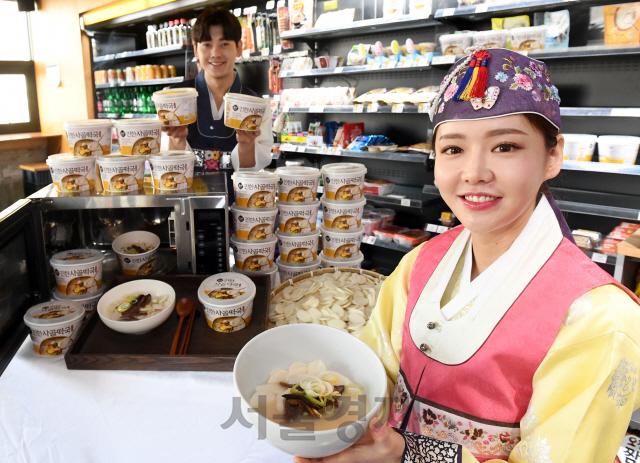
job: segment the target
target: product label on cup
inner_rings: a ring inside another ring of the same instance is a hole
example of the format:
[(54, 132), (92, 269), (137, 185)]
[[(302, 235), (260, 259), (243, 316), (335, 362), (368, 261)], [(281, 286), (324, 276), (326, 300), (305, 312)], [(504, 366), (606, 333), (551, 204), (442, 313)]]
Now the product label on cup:
[(178, 190), (191, 187), (193, 182), (193, 163), (189, 162), (177, 162), (173, 163), (164, 161), (149, 161), (155, 188), (169, 190)]
[(145, 256), (141, 256), (133, 254), (129, 254), (123, 255), (118, 253), (118, 261), (124, 274), (129, 275), (149, 275), (155, 269), (157, 258), (157, 251)]
[(111, 154), (111, 127), (106, 128), (76, 129), (66, 129), (69, 150), (75, 156), (85, 157)]
[(246, 327), (251, 322), (253, 299), (241, 305), (223, 308), (204, 305), (204, 310), (208, 326), (216, 331), (225, 333), (238, 331)]
[(88, 191), (94, 188), (95, 171), (94, 166), (86, 164), (77, 166), (50, 166), (50, 170), (52, 177), (52, 182), (60, 192), (73, 193)]
[(299, 209), (288, 209), (281, 208), (279, 211), (279, 231), (286, 233), (294, 233), (298, 234), (309, 233), (316, 230), (316, 224), (317, 220), (318, 208), (314, 206), (315, 207), (306, 208), (302, 207)]
[(117, 192), (136, 191), (142, 188), (144, 179), (144, 168), (140, 169), (137, 165), (127, 165), (119, 166), (98, 164), (104, 190)]
[(311, 237), (297, 238), (279, 237), (278, 241), (280, 253), (280, 257), (283, 262), (294, 264), (307, 264), (312, 262), (317, 259), (318, 241), (318, 236), (316, 235)]
[(161, 102), (155, 101), (155, 105), (158, 116), (165, 126), (175, 126), (186, 125), (195, 122), (197, 117), (197, 98), (189, 97), (177, 102)]
[[(60, 326), (50, 327), (39, 327), (31, 328), (31, 338), (34, 350), (36, 354), (48, 356), (56, 356), (65, 354), (77, 336), (79, 327), (81, 326), (82, 318), (75, 321)], [(44, 306), (34, 318), (41, 319), (52, 319), (59, 318), (73, 313), (76, 311), (63, 303), (58, 303), (52, 302), (50, 306)]]
[(225, 110), (224, 121), (226, 126), (238, 129), (250, 131), (255, 131), (259, 130), (262, 120), (266, 110), (266, 102), (261, 105), (243, 101), (237, 101), (233, 99), (225, 99)]
[(76, 267), (71, 266), (67, 267), (54, 267), (54, 272), (59, 293), (74, 296), (91, 293), (97, 291), (101, 288), (102, 280), (102, 263), (98, 264), (80, 265)]
[(143, 155), (158, 154), (160, 150), (160, 144), (161, 130), (159, 127), (151, 128), (121, 128), (116, 128), (120, 144), (120, 150), (123, 155)]
[(327, 256), (332, 258), (349, 259), (357, 256), (360, 249), (360, 244), (362, 237), (361, 233), (355, 236), (341, 236), (337, 233), (325, 233), (323, 237), (323, 253)]
[(273, 238), (274, 226), (277, 212), (275, 210), (272, 215), (266, 216), (258, 216), (254, 215), (249, 212), (245, 213), (241, 212), (237, 212), (233, 213), (234, 228), (236, 237), (245, 240), (264, 240)]
[(238, 207), (251, 208), (271, 208), (275, 206), (276, 181), (255, 181), (240, 179), (234, 181), (234, 190), (236, 198), (236, 203)]
[(364, 175), (344, 176), (340, 176), (323, 174), (326, 199), (340, 201), (352, 201), (361, 199), (363, 197)]
[(275, 251), (275, 242), (261, 246), (251, 246), (233, 243), (233, 248), (235, 265), (238, 269), (248, 271), (265, 271), (272, 268)]
[(357, 206), (347, 205), (343, 206), (339, 205), (335, 206), (324, 202), (322, 203), (323, 211), (323, 216), (324, 224), (326, 228), (344, 231), (348, 231), (355, 230), (361, 226), (361, 221), (364, 210), (365, 203)]
[(280, 201), (301, 203), (299, 202), (311, 202), (315, 201), (319, 178), (311, 179), (297, 179), (280, 177), (278, 189), (279, 193), (278, 197)]

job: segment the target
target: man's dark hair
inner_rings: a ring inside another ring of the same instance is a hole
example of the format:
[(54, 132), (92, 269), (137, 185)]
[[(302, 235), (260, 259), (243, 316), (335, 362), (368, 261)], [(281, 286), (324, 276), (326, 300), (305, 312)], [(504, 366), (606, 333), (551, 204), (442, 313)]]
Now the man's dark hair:
[(223, 38), (226, 40), (233, 40), (238, 46), (242, 37), (242, 29), (239, 20), (228, 10), (223, 8), (207, 7), (201, 13), (198, 17), (192, 30), (192, 39), (194, 43), (203, 42), (211, 40), (209, 30), (211, 26), (221, 26), (223, 31)]

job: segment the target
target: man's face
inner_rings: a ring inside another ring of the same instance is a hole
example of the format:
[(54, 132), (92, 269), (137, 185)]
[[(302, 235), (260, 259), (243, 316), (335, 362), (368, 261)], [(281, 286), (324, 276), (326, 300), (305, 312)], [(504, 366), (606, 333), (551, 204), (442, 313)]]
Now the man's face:
[(210, 26), (209, 33), (211, 38), (209, 41), (197, 42), (194, 46), (194, 51), (195, 55), (198, 59), (200, 66), (207, 74), (216, 79), (222, 79), (227, 77), (234, 72), (235, 58), (241, 56), (242, 51), (241, 47), (232, 40), (225, 40), (222, 27), (221, 25)]

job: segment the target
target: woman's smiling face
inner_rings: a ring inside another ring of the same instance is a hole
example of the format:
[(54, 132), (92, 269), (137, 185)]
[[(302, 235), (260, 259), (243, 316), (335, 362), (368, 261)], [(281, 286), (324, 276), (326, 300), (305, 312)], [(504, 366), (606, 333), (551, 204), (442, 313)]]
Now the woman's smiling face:
[(550, 150), (546, 147), (543, 135), (522, 114), (486, 119), (449, 121), (438, 126), (434, 141), (436, 157), (434, 174), (437, 185), (444, 200), (465, 227), (475, 234), (502, 233), (527, 221), (534, 208), (538, 192), (542, 183), (558, 174), (562, 165), (563, 138), (558, 136), (558, 146)]

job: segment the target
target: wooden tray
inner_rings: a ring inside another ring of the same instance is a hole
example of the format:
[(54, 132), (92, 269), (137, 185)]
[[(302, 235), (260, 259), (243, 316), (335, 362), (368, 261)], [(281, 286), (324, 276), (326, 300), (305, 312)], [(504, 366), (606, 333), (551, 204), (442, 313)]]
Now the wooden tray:
[[(95, 311), (85, 325), (79, 336), (64, 357), (68, 369), (97, 370), (141, 370), (164, 371), (231, 371), (238, 353), (249, 340), (266, 329), (269, 294), (269, 276), (250, 276), (256, 286), (256, 296), (254, 300), (252, 320), (248, 326), (238, 332), (222, 333), (214, 331), (207, 325), (202, 306), (197, 297), (198, 286), (209, 276), (176, 275), (172, 276), (154, 276), (153, 278), (170, 284), (176, 292), (176, 301), (186, 296), (196, 302), (196, 312), (187, 355), (168, 355), (180, 319), (175, 311), (163, 324), (148, 333), (140, 335), (130, 335), (113, 331), (105, 325)], [(133, 280), (146, 277), (127, 276), (119, 275), (114, 280), (111, 287)], [(185, 330), (188, 317), (183, 324), (182, 334)]]

